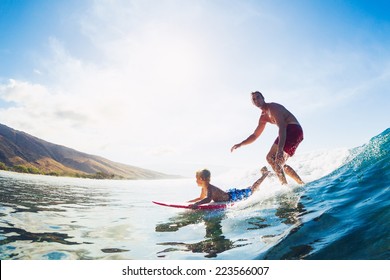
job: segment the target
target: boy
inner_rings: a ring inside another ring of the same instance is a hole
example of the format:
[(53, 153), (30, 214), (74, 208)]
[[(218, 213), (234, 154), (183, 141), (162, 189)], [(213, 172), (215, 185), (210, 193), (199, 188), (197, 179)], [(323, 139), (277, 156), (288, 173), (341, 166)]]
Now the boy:
[(210, 184), (211, 175), (210, 171), (206, 169), (196, 172), (196, 181), (198, 186), (202, 188), (201, 192), (200, 197), (187, 202), (196, 202), (190, 205), (191, 208), (196, 209), (199, 205), (211, 202), (211, 201), (218, 202), (238, 201), (238, 200), (249, 197), (253, 192), (257, 190), (260, 185), (267, 176), (269, 172), (266, 167), (261, 168), (262, 173), (262, 177), (257, 180), (252, 186), (246, 189), (238, 190), (234, 189), (227, 192), (224, 191), (215, 186)]

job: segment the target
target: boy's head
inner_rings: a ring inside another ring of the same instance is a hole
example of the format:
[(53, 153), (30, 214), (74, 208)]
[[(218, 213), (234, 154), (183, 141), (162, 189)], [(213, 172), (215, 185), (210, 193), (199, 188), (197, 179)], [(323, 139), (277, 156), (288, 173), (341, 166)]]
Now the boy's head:
[(197, 179), (201, 179), (203, 181), (209, 182), (210, 180), (211, 174), (209, 170), (205, 169), (201, 170), (200, 170), (196, 172), (196, 177)]

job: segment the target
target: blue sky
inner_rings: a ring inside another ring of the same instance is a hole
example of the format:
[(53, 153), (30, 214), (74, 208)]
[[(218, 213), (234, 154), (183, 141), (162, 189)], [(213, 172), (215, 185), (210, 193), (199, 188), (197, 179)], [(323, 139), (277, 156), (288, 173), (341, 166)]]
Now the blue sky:
[(306, 138), (296, 153), (303, 154), (318, 150), (356, 147), (365, 143), (372, 137), (389, 127), (390, 87), (390, 4), (386, 1), (322, 1), (318, 0), (234, 1), (209, 0), (189, 1), (98, 1), (0, 0), (0, 122), (52, 142), (121, 162), (171, 173), (189, 175), (199, 168), (208, 167), (215, 170), (244, 167), (257, 167), (265, 164), (264, 158), (277, 134), (276, 127), (267, 126), (265, 132), (254, 144), (230, 153), (231, 146), (249, 136), (256, 127), (260, 111), (250, 103), (250, 91), (261, 90), (268, 101), (281, 103), (294, 113), (304, 128)]

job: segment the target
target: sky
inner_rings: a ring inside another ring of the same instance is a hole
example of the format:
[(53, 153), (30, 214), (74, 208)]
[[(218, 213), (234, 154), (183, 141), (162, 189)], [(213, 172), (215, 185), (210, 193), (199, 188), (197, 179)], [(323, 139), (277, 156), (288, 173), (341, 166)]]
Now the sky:
[(277, 128), (269, 124), (256, 142), (230, 153), (230, 148), (250, 135), (256, 128), (261, 111), (251, 104), (250, 92), (260, 90), (268, 102), (279, 102), (295, 115), (303, 127), (305, 138), (296, 153), (303, 155), (314, 151), (356, 147), (366, 143), (374, 136), (388, 128), (390, 123), (390, 13), (390, 1), (298, 0), (99, 0), (0, 0), (0, 123), (28, 133), (42, 139), (88, 153), (102, 156), (114, 161), (172, 174), (192, 176), (197, 169), (206, 168), (218, 173), (239, 168), (256, 168), (266, 164), (265, 157), (277, 135)]

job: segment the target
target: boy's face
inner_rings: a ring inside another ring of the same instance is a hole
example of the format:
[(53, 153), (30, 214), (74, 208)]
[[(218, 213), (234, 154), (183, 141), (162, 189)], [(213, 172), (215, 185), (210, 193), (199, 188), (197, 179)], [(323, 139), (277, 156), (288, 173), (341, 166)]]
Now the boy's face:
[(206, 181), (201, 178), (200, 176), (196, 176), (196, 182), (198, 186), (203, 186), (204, 185)]

